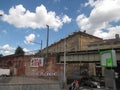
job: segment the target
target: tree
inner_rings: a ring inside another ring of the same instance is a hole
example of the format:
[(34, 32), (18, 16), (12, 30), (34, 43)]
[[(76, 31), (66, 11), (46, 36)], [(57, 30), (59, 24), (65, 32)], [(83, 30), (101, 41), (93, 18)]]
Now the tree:
[(24, 55), (24, 53), (23, 49), (19, 46), (18, 46), (15, 51), (15, 54), (19, 55), (17, 54), (21, 55)]
[(4, 54), (0, 54), (0, 57), (4, 56), (2, 55)]

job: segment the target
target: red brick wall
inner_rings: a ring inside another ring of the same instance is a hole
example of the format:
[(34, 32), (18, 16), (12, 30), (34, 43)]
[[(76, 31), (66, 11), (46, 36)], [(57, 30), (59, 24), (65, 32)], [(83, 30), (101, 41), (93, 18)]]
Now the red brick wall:
[(49, 59), (44, 59), (44, 66), (42, 67), (37, 68), (31, 67), (30, 66), (30, 62), (31, 58), (36, 57), (34, 56), (20, 56), (14, 57), (14, 56), (11, 58), (3, 58), (5, 59), (0, 61), (1, 63), (10, 65), (10, 67), (9, 67), (11, 70), (11, 75), (16, 76), (35, 76), (39, 77), (37, 76), (44, 78), (42, 77), (47, 78), (54, 78), (58, 79), (60, 71), (60, 69), (62, 65), (57, 63), (56, 57), (55, 56), (49, 57), (47, 58)]

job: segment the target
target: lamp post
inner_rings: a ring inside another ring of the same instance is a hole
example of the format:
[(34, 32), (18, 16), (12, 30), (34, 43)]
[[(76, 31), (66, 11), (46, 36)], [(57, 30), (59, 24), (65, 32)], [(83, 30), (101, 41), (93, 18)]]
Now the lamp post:
[(47, 38), (46, 42), (47, 40), (46, 45), (46, 58), (48, 58), (48, 48), (49, 36), (49, 25), (45, 25), (47, 26)]
[(41, 41), (41, 55), (42, 53), (42, 39)]
[[(3, 16), (3, 14), (0, 14), (0, 16)], [(0, 51), (2, 50), (1, 48)]]

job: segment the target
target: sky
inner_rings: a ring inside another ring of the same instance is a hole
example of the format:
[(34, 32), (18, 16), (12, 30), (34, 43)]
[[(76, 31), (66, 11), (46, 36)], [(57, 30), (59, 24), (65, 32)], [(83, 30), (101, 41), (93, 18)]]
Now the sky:
[(25, 52), (27, 52), (36, 51), (41, 49), (41, 39), (42, 41), (42, 48), (46, 48), (47, 32), (47, 26), (45, 25), (49, 25), (49, 40), (48, 45), (50, 45), (66, 37), (74, 32), (78, 31), (82, 31), (86, 30), (86, 33), (105, 39), (110, 39), (114, 38), (115, 34), (120, 34), (120, 0), (0, 0), (0, 14), (3, 16), (0, 16), (0, 54), (7, 55), (14, 54), (15, 51), (18, 46), (22, 47)]

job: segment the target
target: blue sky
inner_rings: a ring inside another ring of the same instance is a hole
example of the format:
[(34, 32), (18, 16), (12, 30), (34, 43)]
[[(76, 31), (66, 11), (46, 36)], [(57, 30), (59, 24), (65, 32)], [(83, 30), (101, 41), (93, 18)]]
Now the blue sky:
[(0, 17), (0, 41), (1, 39), (0, 46), (0, 52), (4, 55), (6, 55), (13, 54), (16, 48), (16, 47), (21, 46), (25, 52), (27, 52), (40, 49), (40, 44), (35, 44), (30, 42), (37, 42), (39, 43), (42, 39), (43, 43), (43, 48), (46, 47), (46, 33), (47, 29), (46, 24), (50, 26), (49, 37), (49, 45), (63, 38), (76, 31), (82, 31), (86, 30), (87, 33), (106, 39), (114, 38), (114, 35), (120, 33), (120, 0), (28, 0), (0, 0), (0, 12), (3, 16)]

